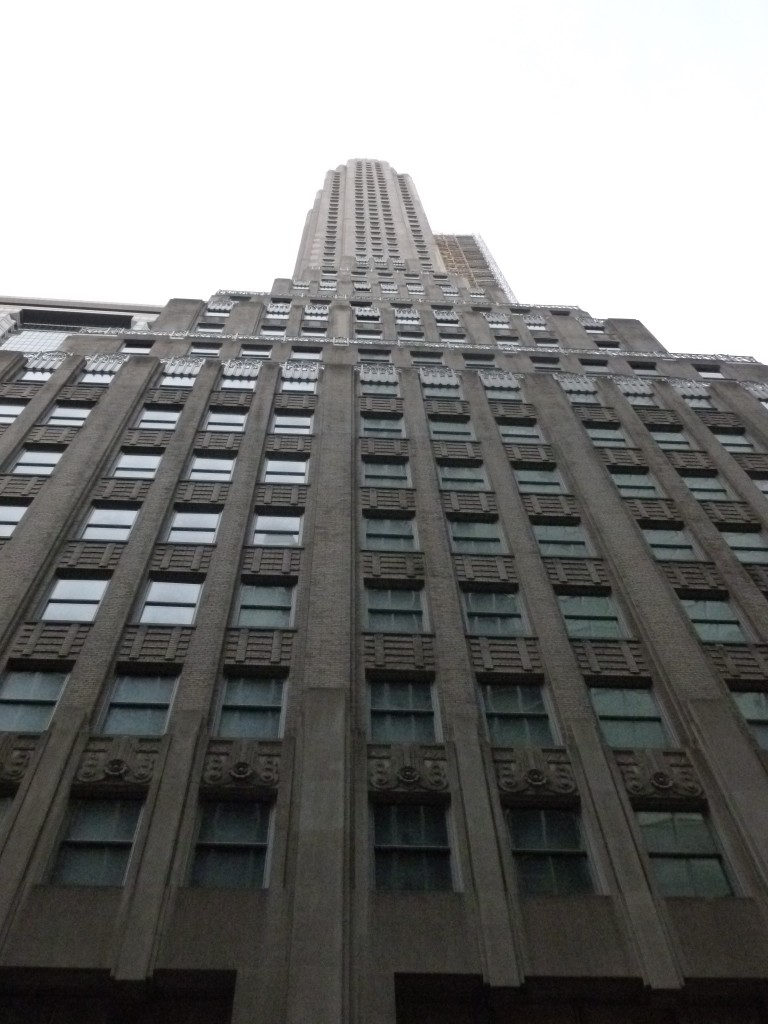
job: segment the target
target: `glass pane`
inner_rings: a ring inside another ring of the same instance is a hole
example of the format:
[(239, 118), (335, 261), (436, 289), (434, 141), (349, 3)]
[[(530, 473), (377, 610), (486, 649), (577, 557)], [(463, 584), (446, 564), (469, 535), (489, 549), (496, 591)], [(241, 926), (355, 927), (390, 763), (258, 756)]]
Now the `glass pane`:
[(57, 581), (51, 593), (51, 600), (100, 600), (104, 593), (108, 584), (108, 580), (84, 579), (62, 579)]
[(371, 718), (371, 736), (374, 741), (390, 743), (430, 742), (435, 740), (433, 715), (429, 713), (407, 713), (391, 714), (379, 711), (373, 711)]
[(198, 583), (188, 583), (155, 581), (150, 584), (148, 595), (148, 600), (155, 602), (195, 605), (202, 585)]
[(405, 710), (432, 710), (431, 689), (428, 683), (398, 682), (373, 682), (371, 686), (371, 704), (374, 709)]
[(725, 873), (720, 857), (700, 857), (687, 861), (691, 880), (691, 887), (696, 895), (707, 898), (728, 896), (732, 894), (732, 888)]
[(0, 703), (0, 732), (27, 732), (36, 733), (43, 732), (49, 725), (54, 708), (54, 702), (44, 704), (27, 702), (12, 703)]
[(53, 884), (88, 886), (121, 886), (124, 880), (131, 850), (130, 846), (123, 847), (88, 845), (71, 846), (64, 843), (60, 848), (51, 879)]
[(194, 858), (190, 882), (192, 886), (230, 888), (258, 888), (263, 885), (266, 850), (262, 848), (230, 849), (210, 848), (204, 847), (197, 850)]
[(269, 739), (279, 737), (281, 709), (265, 709), (252, 710), (226, 707), (222, 709), (217, 735), (224, 737), (237, 737), (257, 739)]
[(150, 676), (117, 676), (113, 694), (113, 701), (158, 704), (167, 706), (171, 699), (176, 681), (176, 677)]
[(732, 696), (742, 714), (746, 719), (754, 721), (763, 721), (768, 722), (768, 693), (760, 691), (749, 691), (745, 692), (734, 692)]
[(552, 864), (555, 892), (561, 894), (591, 893), (595, 890), (593, 884), (586, 855), (576, 856), (556, 857), (552, 858)]
[(15, 699), (41, 701), (57, 701), (67, 673), (42, 672), (10, 671), (5, 674), (0, 685), (0, 698), (5, 699)]
[(265, 844), (267, 840), (269, 821), (269, 806), (265, 803), (249, 801), (250, 802), (217, 802), (202, 805), (199, 843), (232, 844)]
[(98, 604), (94, 602), (89, 604), (69, 601), (64, 603), (50, 603), (44, 608), (41, 618), (47, 621), (57, 621), (88, 622), (93, 621), (98, 609)]
[(147, 602), (141, 613), (140, 622), (148, 624), (183, 625), (193, 624), (195, 612), (195, 606), (181, 606), (169, 604), (159, 605)]
[(144, 736), (161, 735), (165, 732), (168, 715), (168, 707), (164, 706), (160, 708), (134, 707), (118, 707), (112, 706), (108, 711), (101, 731), (107, 735), (139, 735)]
[(132, 842), (142, 806), (138, 800), (80, 800), (73, 804), (71, 817), (66, 837), (70, 841), (89, 841)]

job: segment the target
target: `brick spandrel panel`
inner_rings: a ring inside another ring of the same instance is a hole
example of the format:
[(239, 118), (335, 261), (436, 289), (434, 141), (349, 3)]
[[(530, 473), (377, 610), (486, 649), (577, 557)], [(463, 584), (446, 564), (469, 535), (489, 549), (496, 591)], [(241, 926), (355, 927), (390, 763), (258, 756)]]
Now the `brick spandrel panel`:
[(247, 547), (243, 551), (242, 574), (257, 576), (261, 578), (282, 578), (286, 577), (297, 578), (300, 572), (302, 556), (302, 548), (256, 547)]
[(4, 497), (33, 497), (38, 494), (48, 477), (31, 477), (11, 475), (4, 475), (0, 477), (0, 495)]
[(409, 457), (409, 443), (406, 439), (384, 438), (360, 438), (360, 452), (362, 457), (388, 459), (386, 458), (405, 459)]
[(96, 404), (107, 392), (108, 388), (103, 386), (97, 385), (79, 384), (81, 385), (73, 385), (63, 388), (59, 393), (57, 397), (61, 400), (81, 402), (92, 404)]
[(436, 459), (446, 459), (482, 461), (482, 452), (480, 444), (476, 442), (444, 441), (433, 441), (432, 446), (433, 454)]
[(226, 632), (224, 657), (225, 665), (250, 665), (268, 668), (289, 667), (291, 662), (294, 633), (282, 631), (259, 631), (248, 629), (231, 629)]
[(573, 588), (580, 590), (598, 588), (605, 590), (609, 585), (609, 578), (603, 561), (599, 559), (581, 558), (550, 558), (543, 559), (548, 578), (552, 584), (564, 589)]
[(760, 682), (768, 685), (768, 645), (716, 644), (704, 644), (704, 650), (721, 678), (726, 683)]
[(624, 640), (572, 640), (571, 645), (580, 670), (586, 679), (639, 678), (647, 679), (652, 676), (640, 643), (636, 641)]
[(137, 447), (141, 448), (166, 447), (170, 442), (173, 436), (172, 431), (166, 430), (154, 430), (132, 429), (125, 432), (121, 441), (121, 447), (126, 448)]
[(369, 633), (363, 635), (363, 657), (365, 670), (372, 675), (378, 672), (387, 673), (422, 674), (433, 675), (435, 670), (434, 639), (430, 636), (418, 635)]
[(395, 511), (415, 511), (415, 492), (411, 489), (383, 488), (361, 488), (359, 493), (362, 510)]
[(208, 570), (214, 548), (210, 545), (159, 544), (153, 549), (150, 567), (152, 571), (172, 571), (204, 573)]
[(768, 475), (768, 453), (762, 453), (758, 452), (752, 453), (732, 453), (736, 461), (746, 472), (758, 474), (759, 476)]
[(717, 524), (752, 524), (757, 528), (759, 523), (750, 505), (740, 502), (716, 501), (718, 502), (701, 502), (701, 506), (711, 521)]
[(520, 467), (548, 465), (554, 466), (554, 454), (550, 445), (524, 445), (507, 443), (504, 446), (507, 457), (514, 466)]
[(495, 492), (443, 491), (441, 494), (442, 506), (445, 513), (453, 517), (467, 516), (473, 518), (479, 516), (495, 516), (499, 512)]
[(455, 416), (464, 418), (469, 416), (469, 403), (458, 399), (427, 399), (424, 404), (427, 415)]
[(496, 590), (500, 589), (511, 590), (516, 589), (518, 581), (514, 558), (508, 555), (491, 556), (469, 555), (459, 555), (453, 555), (453, 561), (456, 577), (459, 583), (468, 583), (481, 588), (484, 584)]
[(267, 435), (265, 449), (267, 453), (296, 453), (309, 454), (312, 449), (312, 437), (307, 435)]
[(31, 622), (22, 624), (12, 641), (9, 654), (11, 658), (28, 658), (38, 660), (71, 660), (78, 657), (88, 636), (90, 625), (75, 623), (56, 624), (43, 622)]
[(103, 478), (98, 482), (93, 494), (93, 498), (105, 501), (120, 501), (141, 502), (146, 498), (151, 484), (151, 480), (139, 479)]
[(225, 391), (215, 391), (211, 393), (209, 405), (213, 406), (244, 409), (250, 408), (253, 400), (253, 391), (241, 391), (227, 390)]
[(667, 499), (654, 499), (628, 498), (624, 502), (628, 510), (642, 526), (647, 523), (662, 523), (666, 524), (677, 523), (682, 523), (682, 517), (675, 504)]
[(360, 401), (360, 409), (361, 413), (365, 413), (382, 415), (399, 416), (403, 414), (403, 403), (402, 399), (391, 397), (361, 396)]
[(274, 405), (274, 409), (286, 409), (311, 411), (317, 408), (317, 396), (308, 394), (301, 394), (281, 393), (275, 396)]
[(701, 451), (666, 451), (666, 455), (670, 464), (677, 470), (699, 471), (710, 471), (715, 468), (714, 463), (711, 457), (708, 453)]
[(725, 592), (727, 588), (723, 579), (715, 565), (710, 563), (684, 562), (664, 562), (659, 563), (666, 578), (675, 589), (700, 592)]
[(185, 503), (224, 504), (227, 499), (230, 487), (229, 483), (221, 483), (213, 481), (183, 481), (177, 487), (175, 493), (175, 501), (179, 503)]
[(103, 543), (87, 541), (68, 543), (59, 556), (58, 568), (70, 570), (113, 570), (117, 565), (125, 545), (121, 543)]
[(750, 576), (761, 591), (768, 594), (768, 565), (749, 565), (745, 567)]
[(8, 398), (32, 400), (38, 393), (41, 385), (11, 382), (5, 382), (0, 385), (0, 398), (4, 399)]
[(414, 580), (423, 580), (425, 572), (424, 557), (422, 553), (363, 551), (361, 556), (363, 575), (366, 580), (374, 582), (379, 581), (386, 582), (389, 587), (398, 582), (407, 583)]
[(574, 406), (574, 411), (582, 423), (586, 425), (594, 425), (598, 426), (611, 425), (618, 425), (619, 421), (616, 413), (614, 409), (609, 407), (596, 407), (588, 405), (582, 406)]
[(536, 421), (536, 411), (533, 405), (525, 403), (517, 403), (497, 400), (489, 402), (491, 412), (495, 419), (500, 422), (524, 422), (531, 423)]
[(469, 637), (468, 642), (473, 669), (480, 676), (490, 676), (498, 680), (509, 679), (539, 679), (543, 677), (543, 667), (538, 640), (531, 638)]
[(636, 412), (643, 423), (648, 426), (668, 427), (672, 429), (681, 429), (683, 425), (678, 416), (674, 413), (667, 410), (636, 407)]
[(242, 434), (238, 433), (200, 431), (196, 434), (195, 441), (195, 449), (202, 451), (206, 450), (223, 451), (238, 451), (241, 443)]
[(545, 519), (552, 521), (561, 521), (577, 519), (579, 515), (578, 505), (575, 496), (566, 494), (561, 495), (529, 494), (523, 494), (522, 500), (525, 511), (532, 520)]
[(642, 450), (631, 448), (604, 448), (602, 447), (597, 450), (602, 460), (607, 466), (626, 467), (647, 467), (646, 458)]
[(274, 484), (261, 484), (256, 487), (255, 502), (257, 509), (267, 509), (278, 506), (297, 508), (304, 508), (307, 502), (308, 494), (308, 487), (304, 485)]
[(193, 628), (180, 626), (168, 627), (139, 625), (127, 627), (124, 632), (120, 644), (118, 658), (124, 662), (182, 662), (187, 654), (190, 641), (194, 632)]
[(733, 413), (722, 411), (701, 409), (703, 410), (696, 410), (697, 414), (702, 422), (711, 429), (730, 429), (738, 431), (744, 429), (744, 424), (740, 417)]
[(25, 443), (30, 444), (52, 444), (63, 445), (71, 443), (77, 435), (78, 428), (73, 427), (39, 425), (32, 428), (26, 436)]
[(145, 397), (145, 401), (149, 404), (162, 404), (183, 405), (189, 398), (191, 393), (191, 389), (156, 388), (149, 391)]

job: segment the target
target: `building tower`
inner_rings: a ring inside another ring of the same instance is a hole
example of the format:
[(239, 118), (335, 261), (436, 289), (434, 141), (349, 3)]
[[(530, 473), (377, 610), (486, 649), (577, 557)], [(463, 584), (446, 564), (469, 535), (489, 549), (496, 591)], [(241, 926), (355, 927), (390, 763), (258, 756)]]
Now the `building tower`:
[(207, 300), (172, 298), (162, 307), (0, 298), (0, 1024), (340, 1024), (759, 1024), (768, 1009), (768, 368), (745, 356), (670, 354), (636, 319), (597, 319), (578, 307), (518, 303), (476, 236), (433, 236), (410, 180), (380, 161), (354, 160), (329, 173), (307, 221), (293, 278), (277, 278), (269, 291), (218, 291)]

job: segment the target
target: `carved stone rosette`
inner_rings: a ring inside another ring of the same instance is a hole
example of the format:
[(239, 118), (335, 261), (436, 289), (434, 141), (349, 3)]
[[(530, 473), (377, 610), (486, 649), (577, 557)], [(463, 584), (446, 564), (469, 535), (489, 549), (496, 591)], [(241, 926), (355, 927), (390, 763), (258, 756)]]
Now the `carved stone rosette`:
[(227, 740), (218, 739), (209, 741), (204, 760), (201, 782), (203, 788), (234, 790), (238, 789), (275, 791), (279, 783), (281, 746), (279, 742), (248, 740)]
[(23, 777), (32, 759), (38, 743), (38, 737), (26, 735), (6, 734), (0, 737), (0, 782), (7, 783), (18, 783)]
[(370, 788), (377, 791), (398, 792), (442, 792), (448, 790), (447, 764), (445, 748), (440, 745), (425, 745), (375, 744), (368, 747), (368, 778)]
[(154, 777), (161, 742), (161, 738), (119, 737), (97, 737), (90, 738), (81, 756), (75, 775), (75, 783), (102, 785), (148, 786)]
[(685, 752), (681, 750), (642, 750), (619, 750), (614, 755), (627, 792), (632, 798), (675, 799), (701, 799), (704, 795), (704, 790)]
[(502, 794), (512, 794), (518, 797), (541, 799), (576, 795), (577, 788), (568, 754), (563, 748), (517, 748), (513, 749), (494, 749), (493, 756), (497, 784)]

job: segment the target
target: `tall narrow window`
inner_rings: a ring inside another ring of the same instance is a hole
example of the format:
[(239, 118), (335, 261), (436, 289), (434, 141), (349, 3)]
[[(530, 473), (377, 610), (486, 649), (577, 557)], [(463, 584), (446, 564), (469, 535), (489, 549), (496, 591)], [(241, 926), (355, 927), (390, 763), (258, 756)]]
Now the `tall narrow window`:
[(514, 593), (479, 591), (461, 591), (464, 601), (467, 626), (469, 634), (484, 636), (519, 636), (526, 632), (525, 623), (518, 595)]
[(364, 486), (375, 487), (406, 487), (410, 486), (409, 464), (406, 460), (386, 462), (377, 460), (364, 459), (362, 463), (362, 482)]
[(10, 537), (13, 533), (16, 527), (24, 515), (28, 507), (27, 505), (16, 505), (0, 504), (0, 539)]
[(104, 579), (63, 578), (57, 580), (51, 591), (41, 616), (42, 621), (92, 622), (95, 617), (109, 581)]
[(284, 682), (282, 678), (247, 676), (233, 676), (225, 679), (220, 709), (215, 734), (227, 738), (272, 739), (279, 736), (283, 700)]
[(115, 681), (110, 700), (106, 709), (101, 730), (105, 735), (162, 735), (166, 729), (169, 711), (177, 680), (176, 676), (150, 675), (119, 675)]
[(622, 497), (632, 498), (655, 499), (663, 496), (654, 478), (646, 471), (638, 473), (622, 472), (610, 472), (613, 481)]
[(0, 732), (41, 732), (47, 728), (62, 691), (67, 676), (67, 672), (7, 670), (0, 680)]
[(725, 530), (720, 532), (723, 539), (731, 549), (738, 560), (745, 564), (763, 564), (768, 563), (768, 540), (760, 531), (729, 531)]
[(545, 557), (550, 556), (570, 558), (588, 557), (589, 553), (587, 539), (581, 524), (562, 525), (534, 524), (533, 529), (541, 555)]
[(656, 560), (663, 561), (696, 561), (699, 556), (693, 540), (685, 529), (643, 529), (643, 533)]
[(302, 516), (298, 515), (278, 513), (274, 514), (266, 514), (258, 513), (255, 518), (251, 543), (258, 546), (295, 546), (300, 543), (302, 520)]
[(57, 404), (50, 412), (46, 421), (47, 425), (52, 426), (79, 427), (83, 425), (91, 410), (92, 406), (80, 406), (64, 404)]
[(194, 620), (202, 584), (197, 582), (189, 583), (170, 581), (152, 581), (149, 586), (139, 621), (146, 624), (171, 625), (191, 625)]
[(624, 448), (628, 447), (628, 441), (623, 431), (619, 428), (591, 427), (587, 427), (586, 431), (593, 443), (595, 447)]
[(161, 460), (161, 454), (148, 454), (136, 452), (122, 452), (115, 464), (112, 475), (118, 478), (137, 478), (154, 479)]
[(363, 545), (364, 549), (392, 551), (405, 550), (416, 550), (416, 543), (414, 523), (413, 519), (407, 518), (400, 518), (394, 519), (374, 517), (366, 517), (363, 522), (364, 528)]
[(52, 883), (79, 886), (121, 886), (124, 882), (142, 808), (141, 801), (128, 799), (75, 800), (71, 807), (68, 825), (57, 855), (51, 878)]
[(703, 476), (695, 473), (683, 472), (679, 474), (690, 490), (692, 495), (700, 501), (729, 501), (734, 500), (734, 494), (728, 485), (717, 475)]
[(27, 448), (22, 450), (10, 473), (17, 475), (47, 476), (52, 474), (63, 454), (62, 450)]
[(662, 748), (671, 744), (654, 697), (649, 689), (636, 687), (622, 688), (594, 687), (590, 691), (593, 706), (598, 717), (603, 735), (607, 744), (614, 748)]
[(588, 860), (583, 843), (578, 811), (566, 809), (527, 809), (509, 807), (504, 811), (510, 836), (520, 892), (526, 895), (566, 895), (590, 893), (593, 889)]
[(172, 516), (167, 535), (168, 543), (189, 544), (214, 544), (216, 537), (220, 516), (220, 512), (205, 512), (175, 511)]
[(548, 746), (554, 742), (548, 714), (541, 687), (530, 685), (491, 684), (482, 687), (482, 692), (490, 740), (493, 745), (510, 747), (527, 746)]
[(228, 482), (232, 479), (236, 458), (219, 456), (194, 456), (191, 461), (188, 474), (188, 480), (202, 480), (220, 482)]
[(586, 596), (559, 595), (558, 599), (569, 637), (576, 639), (586, 638), (591, 639), (620, 639), (626, 635), (619, 617), (618, 611), (611, 597), (602, 595)]
[(372, 681), (369, 686), (371, 738), (374, 742), (393, 743), (434, 742), (435, 737), (434, 714), (431, 685), (426, 682), (405, 680), (401, 681)]
[(734, 691), (732, 696), (739, 710), (760, 747), (768, 750), (768, 691)]
[(436, 440), (449, 440), (463, 441), (474, 440), (475, 436), (473, 427), (469, 420), (455, 419), (438, 419), (430, 416), (429, 422), (430, 436)]
[(715, 897), (729, 896), (733, 893), (707, 819), (702, 813), (690, 811), (637, 811), (636, 816), (658, 888), (664, 896)]
[(375, 874), (376, 888), (388, 890), (450, 890), (452, 886), (450, 851), (444, 807), (434, 805), (405, 803), (401, 804), (376, 804), (372, 806), (373, 818)]
[(716, 643), (746, 643), (748, 639), (743, 629), (738, 616), (728, 600), (720, 599), (688, 599), (682, 598), (681, 602), (698, 636), (702, 641)]
[(243, 433), (247, 414), (243, 413), (234, 412), (228, 409), (212, 408), (207, 414), (203, 429), (209, 432), (232, 432)]
[(193, 886), (224, 888), (250, 888), (263, 887), (269, 831), (270, 804), (258, 801), (204, 802), (201, 807), (200, 822), (190, 881)]
[(367, 600), (367, 628), (374, 632), (394, 632), (419, 633), (423, 631), (424, 616), (421, 590), (403, 590), (367, 588), (366, 592)]
[(127, 540), (138, 514), (138, 508), (124, 508), (109, 506), (93, 507), (83, 528), (81, 539), (93, 541), (117, 541), (122, 542)]
[(477, 554), (496, 554), (504, 551), (504, 547), (501, 537), (498, 523), (494, 521), (490, 522), (478, 520), (450, 520), (449, 525), (451, 534), (453, 550), (458, 553)]
[(465, 464), (455, 465), (438, 464), (438, 471), (441, 489), (460, 491), (482, 491), (488, 489), (488, 483), (483, 465), (469, 465)]
[(533, 469), (515, 468), (514, 473), (518, 488), (521, 494), (529, 493), (538, 494), (566, 494), (566, 489), (557, 470), (553, 469)]
[(262, 483), (302, 484), (307, 482), (309, 459), (285, 459), (265, 458), (262, 472)]
[(241, 589), (240, 601), (235, 624), (240, 627), (259, 629), (278, 629), (290, 627), (291, 623), (294, 588), (285, 586), (244, 584)]

